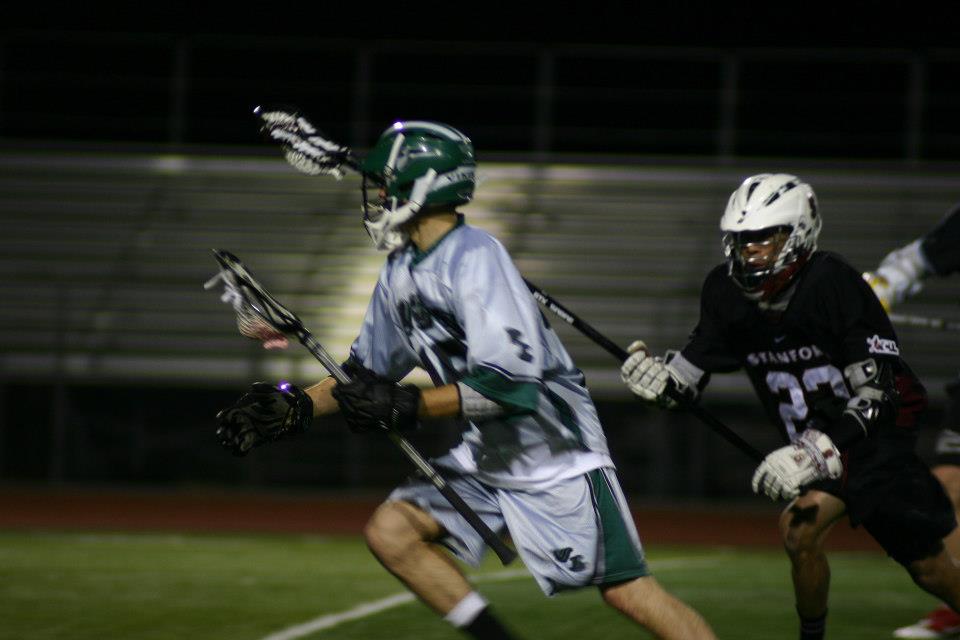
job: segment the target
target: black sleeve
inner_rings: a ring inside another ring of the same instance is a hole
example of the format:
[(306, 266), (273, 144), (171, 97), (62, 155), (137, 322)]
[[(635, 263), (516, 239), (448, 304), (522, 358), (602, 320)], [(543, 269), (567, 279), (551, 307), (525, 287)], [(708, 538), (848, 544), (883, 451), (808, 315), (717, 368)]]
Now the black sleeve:
[(724, 325), (723, 310), (729, 308), (731, 302), (739, 302), (742, 295), (739, 291), (731, 292), (739, 297), (733, 300), (727, 299), (730, 295), (728, 279), (723, 268), (719, 267), (709, 273), (704, 282), (701, 292), (699, 322), (691, 334), (690, 340), (681, 352), (682, 356), (707, 373), (717, 373), (730, 372), (739, 369), (741, 365), (725, 334)]
[(817, 302), (830, 326), (823, 328), (839, 339), (837, 343), (841, 352), (838, 359), (842, 368), (871, 359), (877, 363), (878, 376), (867, 385), (883, 392), (885, 400), (877, 400), (881, 416), (874, 420), (858, 419), (849, 407), (825, 430), (842, 450), (876, 430), (881, 422), (895, 419), (899, 405), (899, 395), (895, 383), (895, 374), (904, 368), (900, 356), (899, 343), (888, 317), (870, 288), (857, 271), (841, 260), (836, 259), (834, 268), (825, 273), (818, 290), (821, 294)]
[(937, 275), (943, 276), (960, 271), (960, 204), (957, 204), (923, 239), (921, 245), (923, 253)]
[(817, 305), (823, 313), (815, 314), (828, 325), (822, 328), (826, 333), (837, 337), (840, 351), (838, 360), (845, 366), (872, 358), (890, 363), (896, 370), (900, 368), (900, 353), (899, 342), (889, 318), (869, 286), (852, 266), (839, 259), (834, 259), (835, 267), (824, 272), (817, 288), (818, 294)]

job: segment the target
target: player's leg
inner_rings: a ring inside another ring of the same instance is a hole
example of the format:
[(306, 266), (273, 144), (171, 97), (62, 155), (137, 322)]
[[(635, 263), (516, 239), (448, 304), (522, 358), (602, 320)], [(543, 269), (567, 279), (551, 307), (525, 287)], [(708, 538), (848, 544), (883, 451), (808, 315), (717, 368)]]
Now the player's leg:
[[(693, 609), (663, 589), (655, 579), (648, 574), (639, 537), (616, 475), (612, 469), (599, 469), (589, 474), (593, 499), (601, 529), (602, 575), (596, 577), (604, 601), (660, 638), (669, 639), (710, 639), (716, 638), (706, 621)], [(616, 579), (620, 576), (637, 575), (634, 571), (638, 554), (643, 575), (629, 579)]]
[[(938, 638), (954, 637), (960, 633), (960, 614), (945, 603), (941, 603), (914, 624), (897, 629), (894, 634), (896, 637), (909, 638), (915, 637)], [(939, 480), (953, 505), (955, 513), (960, 520), (960, 466), (955, 459), (948, 462), (939, 464), (932, 469), (933, 475)], [(954, 561), (960, 560), (960, 526), (943, 539), (946, 550)], [(950, 457), (960, 458), (955, 451), (960, 447), (960, 434), (945, 429), (938, 440), (938, 453), (943, 440), (951, 440), (953, 452)]]
[[(470, 564), (478, 564), (485, 550), (484, 541), (446, 501), (432, 485), (423, 481), (414, 480), (393, 492), (388, 500), (377, 509), (365, 528), (366, 542), (377, 559), (427, 605), (452, 625), (478, 640), (501, 640), (513, 637), (493, 614), (483, 597), (474, 591), (453, 561), (440, 546), (440, 542)], [(483, 486), (468, 478), (454, 478), (449, 481), (465, 501), (496, 531), (503, 529), (503, 520), (494, 501)]]
[(662, 638), (710, 639), (715, 637), (706, 622), (693, 610), (667, 593), (651, 578), (633, 520), (613, 469), (601, 468), (559, 482), (544, 490), (500, 491), (498, 495), (502, 512), (518, 552), (541, 589), (548, 595), (592, 585), (598, 586), (606, 602)]
[[(950, 464), (939, 464), (932, 469), (933, 475), (939, 480), (952, 504), (955, 512), (960, 520), (960, 464), (952, 463)], [(957, 528), (943, 540), (946, 548), (953, 558), (960, 560), (960, 528)], [(960, 440), (960, 434), (949, 431), (952, 436)]]
[(920, 587), (941, 599), (955, 611), (960, 611), (960, 567), (945, 548), (941, 548), (937, 554), (916, 560), (908, 564), (907, 568), (911, 576)]
[[(881, 545), (892, 558), (905, 567), (919, 586), (954, 607), (960, 606), (960, 569), (946, 549), (943, 540), (956, 529), (956, 518), (953, 506), (939, 482), (920, 459), (915, 456), (897, 458), (893, 466), (895, 470), (883, 484), (870, 490), (883, 494), (883, 500), (862, 519), (863, 526)], [(949, 633), (947, 621), (936, 616), (915, 625), (896, 630), (894, 636), (930, 638), (952, 637), (959, 628)]]
[[(960, 522), (960, 379), (946, 386), (946, 392), (950, 400), (944, 416), (943, 426), (936, 440), (933, 473), (943, 487)], [(954, 559), (960, 560), (960, 528), (957, 528), (944, 539), (945, 546)]]
[(367, 523), (364, 533), (369, 548), (384, 567), (399, 579), (425, 603), (441, 615), (446, 615), (471, 592), (472, 588), (447, 555), (433, 543), (445, 533), (437, 521), (421, 509), (407, 502), (394, 501), (382, 504)]
[(697, 612), (663, 589), (652, 576), (648, 576), (617, 584), (600, 586), (600, 591), (605, 602), (650, 631), (658, 637), (666, 639), (708, 639), (716, 638), (707, 623)]
[[(960, 434), (948, 426), (940, 431), (936, 441), (934, 466), (932, 472), (942, 486), (953, 506), (954, 511), (960, 520)], [(944, 603), (929, 612), (914, 624), (899, 628), (894, 632), (894, 636), (903, 638), (920, 637), (950, 637), (960, 632), (960, 614)], [(960, 526), (943, 539), (946, 550), (956, 560), (960, 560)], [(947, 412), (947, 425), (953, 424), (960, 416), (956, 415), (958, 408), (952, 405)]]
[(824, 550), (824, 542), (834, 523), (844, 515), (846, 508), (841, 499), (822, 491), (810, 490), (792, 502), (782, 513), (780, 519), (780, 528), (785, 550), (790, 560), (796, 607), (800, 619), (802, 640), (822, 638), (825, 632), (825, 627), (830, 579), (830, 569)]

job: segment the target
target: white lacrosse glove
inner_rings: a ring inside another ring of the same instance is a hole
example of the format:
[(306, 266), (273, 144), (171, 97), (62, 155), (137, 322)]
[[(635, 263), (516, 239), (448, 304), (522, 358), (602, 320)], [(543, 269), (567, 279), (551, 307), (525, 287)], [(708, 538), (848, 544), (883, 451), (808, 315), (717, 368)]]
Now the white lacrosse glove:
[(802, 487), (819, 480), (840, 478), (842, 471), (842, 464), (839, 450), (835, 446), (829, 436), (817, 430), (807, 428), (792, 444), (780, 448), (767, 455), (763, 462), (759, 465), (752, 479), (752, 490), (758, 494), (762, 492), (775, 501), (780, 499), (791, 500), (798, 496)]
[(923, 288), (922, 279), (933, 272), (922, 253), (921, 240), (917, 240), (888, 254), (881, 262), (876, 271), (863, 273), (863, 277), (871, 287), (885, 310), (889, 312), (892, 306), (917, 293)]
[(666, 408), (675, 408), (678, 403), (672, 398), (665, 394), (669, 383), (684, 395), (688, 395), (693, 399), (696, 394), (695, 390), (682, 380), (681, 376), (662, 357), (649, 355), (644, 341), (635, 341), (626, 349), (631, 354), (621, 367), (621, 379), (634, 394), (649, 402), (655, 402)]

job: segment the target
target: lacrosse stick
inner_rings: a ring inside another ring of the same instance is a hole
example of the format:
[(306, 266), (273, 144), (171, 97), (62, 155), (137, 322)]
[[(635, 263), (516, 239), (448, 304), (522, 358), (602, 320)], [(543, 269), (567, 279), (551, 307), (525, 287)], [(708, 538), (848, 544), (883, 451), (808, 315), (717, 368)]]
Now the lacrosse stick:
[[(339, 383), (349, 383), (350, 379), (339, 364), (304, 326), (300, 319), (269, 294), (243, 265), (237, 257), (226, 251), (214, 249), (213, 253), (222, 271), (204, 285), (206, 289), (213, 288), (219, 282), (224, 285), (223, 301), (232, 305), (237, 315), (238, 328), (244, 336), (263, 341), (278, 340), (290, 335), (295, 336)], [(385, 429), (389, 438), (479, 534), (505, 565), (509, 564), (517, 555), (506, 545), (463, 500), (438, 472), (419, 452), (414, 446), (395, 430)]]
[(942, 318), (900, 314), (896, 313), (891, 313), (887, 315), (893, 323), (898, 325), (925, 328), (946, 331), (960, 331), (960, 320), (951, 320)]
[(331, 141), (296, 109), (278, 108), (267, 108), (258, 105), (254, 110), (254, 114), (262, 121), (261, 132), (269, 139), (280, 144), (288, 163), (302, 173), (309, 175), (332, 175), (339, 181), (348, 171), (363, 174), (379, 183), (381, 180), (362, 171), (360, 161), (349, 148)]
[[(544, 291), (528, 280), (524, 280), (534, 298), (557, 316), (576, 329), (623, 363), (630, 356), (626, 351), (569, 310)], [(668, 386), (665, 392), (668, 396), (737, 448), (757, 462), (761, 462), (765, 457), (730, 428), (699, 405), (682, 396), (675, 388)]]

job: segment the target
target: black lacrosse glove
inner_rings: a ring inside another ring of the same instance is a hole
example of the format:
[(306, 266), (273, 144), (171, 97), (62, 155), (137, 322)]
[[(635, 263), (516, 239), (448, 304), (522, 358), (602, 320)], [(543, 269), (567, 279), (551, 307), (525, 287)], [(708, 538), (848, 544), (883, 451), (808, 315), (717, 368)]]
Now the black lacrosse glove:
[(237, 456), (246, 455), (250, 449), (265, 443), (277, 440), (286, 435), (305, 431), (311, 424), (313, 413), (313, 402), (303, 390), (289, 383), (283, 383), (279, 387), (263, 382), (257, 382), (232, 406), (218, 413), (216, 419), (219, 425), (216, 434), (220, 444)]
[(388, 379), (379, 375), (372, 370), (367, 368), (361, 364), (351, 356), (351, 357), (342, 363), (341, 368), (353, 382), (361, 380), (368, 382), (388, 381)]
[(419, 403), (421, 393), (419, 388), (414, 385), (403, 385), (373, 376), (359, 376), (349, 383), (339, 384), (332, 389), (332, 395), (337, 401), (351, 431), (359, 433), (375, 430), (394, 429), (400, 431), (408, 431), (416, 428)]

